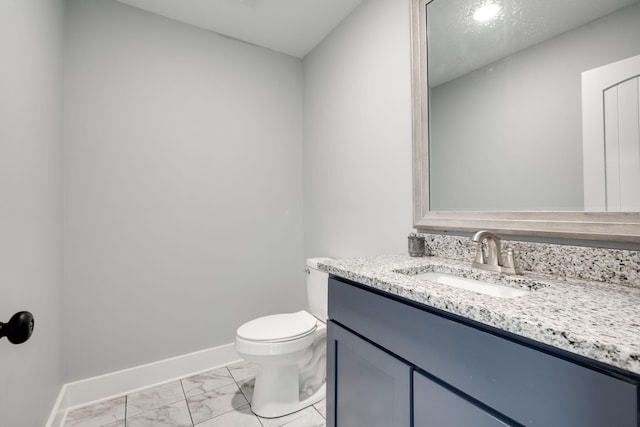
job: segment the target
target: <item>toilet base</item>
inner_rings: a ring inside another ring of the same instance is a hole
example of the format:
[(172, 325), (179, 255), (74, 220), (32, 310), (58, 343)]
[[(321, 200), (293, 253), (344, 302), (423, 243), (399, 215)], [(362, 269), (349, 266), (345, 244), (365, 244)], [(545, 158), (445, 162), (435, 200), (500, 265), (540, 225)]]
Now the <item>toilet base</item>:
[(297, 393), (297, 389), (295, 400), (283, 400), (279, 401), (271, 394), (268, 399), (263, 399), (260, 395), (256, 396), (255, 391), (251, 403), (251, 409), (254, 414), (264, 418), (275, 418), (280, 417), (299, 411), (316, 403), (324, 399), (326, 395), (326, 384), (322, 384), (318, 390), (313, 395), (303, 400), (299, 400)]
[(317, 332), (313, 344), (298, 354), (290, 355), (290, 358), (278, 358), (276, 363), (264, 363), (259, 369), (256, 377), (253, 395), (251, 402), (251, 409), (256, 415), (266, 418), (280, 417), (300, 410), (310, 406), (322, 400), (326, 394), (325, 370), (326, 366), (326, 326), (322, 325)]

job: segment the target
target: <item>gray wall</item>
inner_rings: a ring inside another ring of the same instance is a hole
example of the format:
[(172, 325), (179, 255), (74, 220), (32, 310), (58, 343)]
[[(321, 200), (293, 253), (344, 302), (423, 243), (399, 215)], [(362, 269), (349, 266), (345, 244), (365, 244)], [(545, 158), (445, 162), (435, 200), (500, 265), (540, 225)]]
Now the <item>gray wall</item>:
[(238, 325), (256, 316), (301, 309), (305, 303), (302, 221), (302, 60), (233, 40), (108, 0), (72, 0), (68, 2), (65, 69), (65, 225), (64, 356), (67, 381), (90, 376), (232, 342)]
[[(405, 235), (411, 228), (411, 160), (408, 4), (394, 0), (368, 0), (347, 19), (303, 61), (226, 38), (107, 0), (68, 0), (66, 7), (64, 71), (64, 122), (61, 116), (61, 60), (62, 2), (3, 2), (1, 18), (3, 65), (0, 76), (3, 118), (1, 154), (2, 194), (7, 203), (2, 220), (3, 297), (0, 302), (6, 317), (23, 308), (36, 313), (37, 332), (29, 343), (13, 347), (3, 340), (1, 413), (3, 425), (43, 425), (61, 383), (231, 342), (237, 325), (256, 316), (304, 307), (303, 256), (345, 256), (407, 251)], [(307, 246), (303, 249), (303, 163), (305, 170), (305, 211)], [(303, 161), (303, 122), (307, 128)], [(64, 147), (59, 124), (64, 123)], [(61, 177), (64, 160), (64, 198)]]
[(15, 427), (30, 427), (44, 425), (62, 381), (61, 343), (62, 339), (61, 305), (62, 283), (62, 207), (61, 147), (62, 29), (62, 0), (9, 0), (0, 2), (0, 263), (0, 321), (5, 322), (17, 311), (28, 310), (34, 314), (36, 323), (34, 334), (29, 341), (20, 345), (10, 344), (5, 337), (0, 341), (0, 425)]
[(318, 46), (304, 60), (304, 121), (305, 143), (304, 150), (305, 256), (350, 256), (406, 252), (406, 236), (412, 227), (411, 206), (411, 129), (409, 15), (409, 2), (394, 0), (366, 0), (349, 16)]
[(497, 62), (433, 89), (430, 94), (431, 151), (430, 166), (432, 181), (430, 198), (434, 210), (583, 210), (581, 86), (581, 72), (640, 53), (640, 5), (634, 5)]

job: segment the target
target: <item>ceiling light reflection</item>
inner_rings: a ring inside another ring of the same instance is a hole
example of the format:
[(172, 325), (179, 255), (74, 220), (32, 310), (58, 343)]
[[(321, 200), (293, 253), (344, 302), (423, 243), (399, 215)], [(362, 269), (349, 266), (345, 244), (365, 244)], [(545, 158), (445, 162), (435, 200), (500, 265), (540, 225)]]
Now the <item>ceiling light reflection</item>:
[(498, 14), (500, 10), (500, 6), (496, 4), (492, 3), (487, 3), (480, 7), (474, 12), (473, 16), (476, 21), (481, 22), (486, 22), (494, 18)]

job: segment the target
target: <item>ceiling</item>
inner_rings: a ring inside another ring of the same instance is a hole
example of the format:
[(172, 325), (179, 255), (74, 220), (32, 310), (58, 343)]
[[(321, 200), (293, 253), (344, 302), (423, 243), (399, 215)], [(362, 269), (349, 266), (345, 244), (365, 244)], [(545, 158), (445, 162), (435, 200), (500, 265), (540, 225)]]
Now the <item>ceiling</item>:
[[(624, 7), (638, 3), (639, 0), (495, 0), (433, 0), (427, 7), (428, 54), (429, 64), (429, 85), (433, 87), (473, 71), (507, 56), (595, 20)], [(501, 11), (494, 20), (483, 23), (476, 22), (473, 18), (474, 11), (480, 6), (487, 3), (495, 3), (501, 7)]]
[(122, 3), (237, 39), (297, 57), (302, 58), (314, 48), (335, 26), (364, 0), (116, 0)]

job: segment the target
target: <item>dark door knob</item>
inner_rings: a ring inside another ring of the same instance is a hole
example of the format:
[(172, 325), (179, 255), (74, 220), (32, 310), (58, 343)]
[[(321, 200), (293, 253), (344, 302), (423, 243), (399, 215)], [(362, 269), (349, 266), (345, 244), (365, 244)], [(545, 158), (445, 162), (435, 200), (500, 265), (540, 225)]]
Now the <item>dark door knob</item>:
[(29, 311), (22, 311), (21, 312), (15, 313), (7, 323), (0, 322), (0, 338), (6, 336), (11, 343), (16, 344), (20, 344), (28, 340), (32, 334), (34, 327), (34, 317)]

